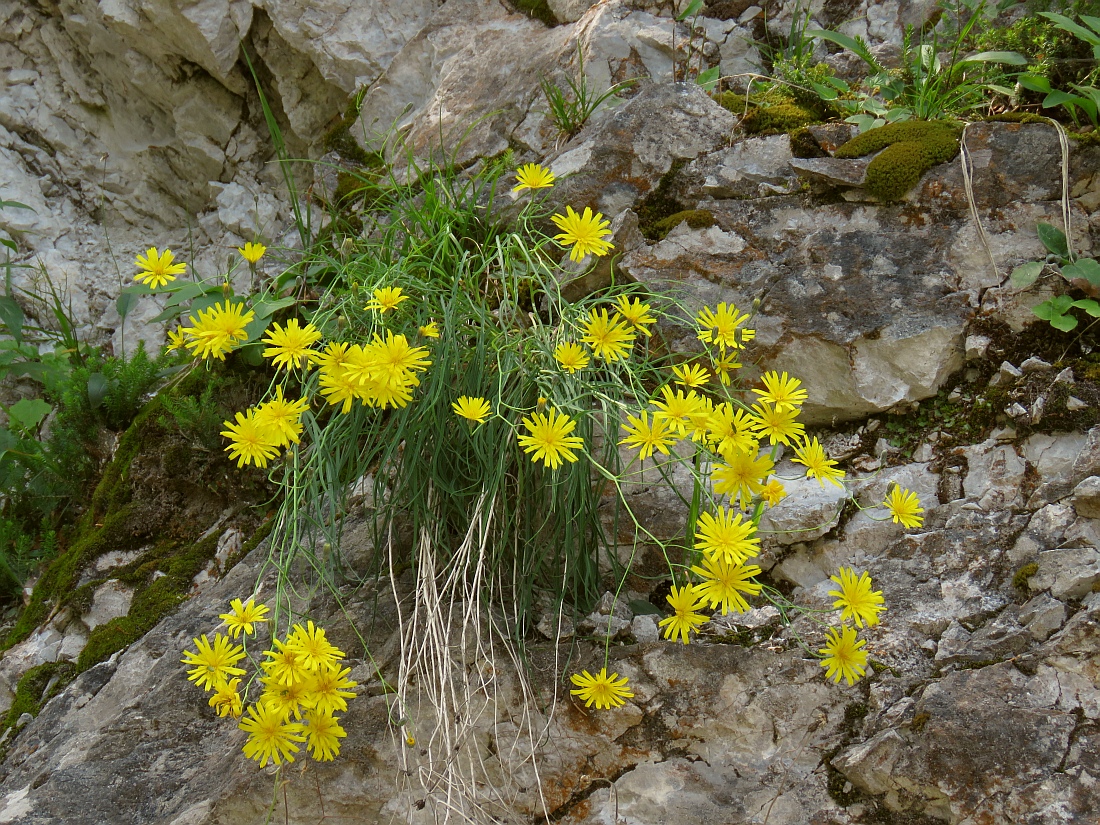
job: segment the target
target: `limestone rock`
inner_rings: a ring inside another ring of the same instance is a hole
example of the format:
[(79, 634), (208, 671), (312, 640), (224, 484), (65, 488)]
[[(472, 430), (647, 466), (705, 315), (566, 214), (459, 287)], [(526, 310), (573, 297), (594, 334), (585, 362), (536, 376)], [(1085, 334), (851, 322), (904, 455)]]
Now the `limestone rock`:
[(967, 461), (968, 472), (964, 481), (964, 490), (967, 497), (976, 501), (979, 507), (987, 511), (1005, 509), (1020, 506), (1025, 466), (1013, 447), (987, 442), (983, 444), (964, 448), (960, 451)]
[(1039, 554), (1038, 562), (1039, 568), (1037, 573), (1029, 579), (1028, 585), (1031, 590), (1038, 591), (1049, 589), (1052, 596), (1057, 599), (1079, 599), (1089, 592), (1093, 585), (1100, 580), (1100, 551), (1093, 547), (1082, 547), (1078, 548), (1062, 548), (1044, 551)]
[(1078, 515), (1089, 518), (1100, 518), (1100, 476), (1090, 476), (1079, 483), (1073, 490), (1073, 505)]
[(127, 615), (133, 596), (134, 589), (116, 580), (108, 580), (94, 589), (91, 608), (81, 618), (89, 630), (93, 630), (115, 618)]
[(685, 167), (678, 181), (682, 197), (689, 202), (706, 197), (717, 199), (760, 197), (791, 193), (797, 190), (799, 181), (792, 168), (793, 161), (789, 135), (778, 135), (740, 141), (730, 148), (710, 153), (693, 161)]

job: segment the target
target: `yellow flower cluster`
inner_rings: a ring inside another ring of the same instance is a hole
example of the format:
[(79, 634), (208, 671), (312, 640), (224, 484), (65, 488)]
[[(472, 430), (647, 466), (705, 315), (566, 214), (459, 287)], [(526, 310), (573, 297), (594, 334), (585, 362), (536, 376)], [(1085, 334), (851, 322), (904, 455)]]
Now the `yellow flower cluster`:
[(277, 457), (280, 450), (292, 443), (299, 443), (303, 428), (301, 417), (310, 404), (306, 398), (292, 400), (284, 398), (281, 386), (277, 386), (274, 397), (258, 406), (250, 408), (244, 413), (236, 412), (236, 422), (224, 421), (225, 429), (220, 433), (231, 441), (226, 449), (232, 460), (236, 460), (239, 468), (250, 464), (264, 469), (268, 462)]
[[(357, 695), (350, 690), (358, 684), (348, 678), (351, 668), (342, 668), (344, 653), (331, 644), (322, 629), (309, 620), (306, 625), (294, 624), (284, 639), (274, 638), (253, 682), (263, 686), (257, 701), (246, 706), (240, 691), (241, 678), (247, 671), (235, 665), (246, 656), (243, 645), (232, 644), (225, 635), (217, 634), (212, 644), (205, 635), (194, 640), (196, 651), (186, 650), (182, 662), (190, 667), (188, 679), (212, 694), (209, 703), (220, 716), (239, 719), (239, 728), (249, 734), (242, 751), (265, 768), (269, 761), (277, 765), (292, 761), (303, 741), (315, 761), (332, 761), (340, 752), (340, 739), (347, 736), (336, 713), (347, 711), (347, 700)], [(235, 598), (228, 613), (221, 615), (231, 637), (252, 636), (257, 624), (265, 622), (268, 609), (250, 599), (246, 604)]]
[(841, 567), (837, 576), (833, 576), (829, 579), (839, 586), (839, 590), (829, 591), (829, 595), (837, 597), (832, 607), (841, 609), (841, 627), (827, 629), (825, 647), (818, 651), (822, 658), (820, 665), (826, 669), (826, 678), (831, 678), (838, 684), (842, 676), (850, 686), (864, 675), (867, 663), (866, 641), (859, 639), (855, 628), (846, 623), (851, 620), (861, 629), (865, 621), (869, 628), (879, 622), (878, 614), (886, 610), (881, 591), (873, 591), (871, 578), (865, 571), (857, 577), (853, 569)]

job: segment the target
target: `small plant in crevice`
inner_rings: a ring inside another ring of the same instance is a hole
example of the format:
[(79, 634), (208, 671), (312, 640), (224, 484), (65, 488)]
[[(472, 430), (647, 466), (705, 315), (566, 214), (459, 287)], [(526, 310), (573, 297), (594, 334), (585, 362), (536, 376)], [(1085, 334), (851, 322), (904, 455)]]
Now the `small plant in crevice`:
[(566, 89), (544, 76), (540, 81), (540, 86), (548, 108), (547, 112), (558, 132), (560, 141), (568, 141), (578, 133), (601, 105), (618, 102), (617, 93), (630, 87), (636, 80), (628, 80), (616, 83), (600, 94), (589, 87), (590, 82), (584, 68), (583, 51), (578, 43), (578, 67), (575, 77), (565, 76)]
[(1057, 295), (1032, 307), (1033, 313), (1056, 329), (1066, 332), (1076, 329), (1080, 319), (1073, 311), (1078, 310), (1095, 319), (1100, 319), (1100, 304), (1097, 300), (1100, 295), (1100, 264), (1095, 259), (1076, 255), (1073, 251), (1065, 232), (1050, 224), (1039, 222), (1036, 227), (1038, 237), (1049, 252), (1046, 261), (1032, 261), (1017, 266), (1010, 275), (1010, 282), (1015, 288), (1023, 290), (1032, 286), (1049, 266), (1083, 296), (1076, 298), (1069, 294)]

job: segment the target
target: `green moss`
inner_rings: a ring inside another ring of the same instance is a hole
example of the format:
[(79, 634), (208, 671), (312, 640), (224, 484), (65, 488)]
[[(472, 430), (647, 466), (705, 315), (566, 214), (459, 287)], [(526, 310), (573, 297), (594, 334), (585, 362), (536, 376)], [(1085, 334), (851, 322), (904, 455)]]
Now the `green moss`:
[(922, 731), (931, 717), (930, 713), (921, 711), (914, 716), (910, 725), (911, 730), (918, 732)]
[(739, 94), (728, 90), (716, 94), (712, 96), (714, 101), (731, 113), (740, 116), (745, 115), (748, 105), (745, 94)]
[(804, 106), (793, 102), (784, 102), (773, 106), (752, 108), (741, 120), (740, 126), (747, 134), (780, 133), (799, 129), (822, 120), (822, 114)]
[(906, 121), (900, 123), (890, 124), (865, 132), (839, 147), (833, 155), (838, 158), (857, 158), (882, 150), (868, 165), (865, 187), (869, 193), (884, 201), (898, 200), (921, 179), (924, 173), (936, 165), (950, 160), (958, 154), (961, 125), (944, 121)]
[(322, 136), (322, 146), (325, 150), (335, 152), (343, 159), (364, 168), (374, 169), (384, 167), (384, 159), (380, 153), (367, 151), (359, 145), (349, 131), (358, 119), (362, 100), (367, 90), (364, 86), (352, 96), (340, 120)]
[(812, 158), (827, 157), (828, 153), (824, 151), (808, 127), (803, 127), (790, 132), (790, 143), (793, 156), (799, 158)]
[[(0, 731), (14, 726), (24, 712), (36, 717), (43, 705), (69, 683), (75, 675), (73, 665), (63, 662), (47, 662), (31, 668), (24, 673), (17, 686), (12, 704), (0, 725)], [(57, 680), (51, 688), (49, 682), (56, 676)]]
[(684, 206), (671, 195), (672, 182), (687, 161), (683, 159), (676, 159), (671, 165), (669, 171), (664, 174), (654, 189), (643, 198), (636, 208), (639, 221), (639, 228), (645, 238), (652, 241), (664, 238), (658, 224), (674, 215), (685, 211)]
[(1033, 562), (1024, 565), (1017, 570), (1013, 577), (1012, 582), (1013, 586), (1018, 590), (1027, 591), (1029, 588), (1029, 579), (1037, 573), (1038, 569), (1038, 564)]
[(1052, 121), (1050, 118), (1030, 112), (1010, 112), (989, 116), (982, 119), (986, 122), (997, 122), (1031, 124), (1037, 123), (1048, 124)]
[(656, 222), (654, 226), (655, 232), (658, 238), (663, 238), (674, 228), (685, 221), (691, 229), (704, 229), (715, 225), (715, 219), (713, 213), (704, 209), (698, 210), (683, 210)]
[(1100, 145), (1100, 130), (1093, 130), (1093, 131), (1081, 133), (1068, 131), (1066, 135), (1079, 146), (1083, 147)]

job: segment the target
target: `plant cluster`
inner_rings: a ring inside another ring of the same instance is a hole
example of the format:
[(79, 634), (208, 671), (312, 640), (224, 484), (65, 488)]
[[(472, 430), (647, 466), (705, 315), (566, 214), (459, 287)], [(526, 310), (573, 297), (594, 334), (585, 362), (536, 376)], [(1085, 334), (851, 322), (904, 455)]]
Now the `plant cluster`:
[(1100, 303), (1096, 300), (1100, 295), (1100, 264), (1095, 259), (1077, 256), (1072, 250), (1065, 232), (1050, 224), (1041, 222), (1037, 224), (1037, 236), (1049, 252), (1046, 260), (1027, 262), (1016, 267), (1010, 275), (1011, 284), (1019, 289), (1026, 289), (1035, 283), (1048, 266), (1058, 272), (1080, 294), (1084, 293), (1086, 297), (1076, 298), (1067, 293), (1042, 301), (1031, 309), (1034, 314), (1055, 328), (1065, 332), (1073, 331), (1078, 325), (1079, 319), (1072, 311), (1077, 308), (1093, 318), (1100, 318)]

